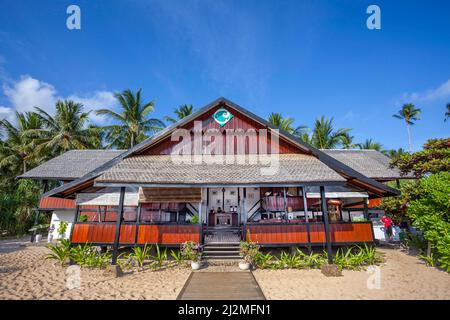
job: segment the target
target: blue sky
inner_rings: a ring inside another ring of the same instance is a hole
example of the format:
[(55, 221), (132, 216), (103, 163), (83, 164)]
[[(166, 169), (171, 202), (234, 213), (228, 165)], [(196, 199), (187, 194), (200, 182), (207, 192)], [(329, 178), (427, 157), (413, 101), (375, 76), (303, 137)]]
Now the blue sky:
[[(392, 117), (404, 102), (412, 102), (423, 110), (422, 119), (413, 127), (413, 141), (416, 151), (428, 138), (450, 136), (450, 122), (443, 123), (446, 102), (450, 102), (450, 1), (277, 1), (273, 0), (207, 1), (114, 1), (0, 0), (0, 117), (11, 117), (12, 110), (27, 111), (37, 104), (51, 111), (54, 101), (59, 98), (71, 98), (83, 102), (88, 110), (103, 107), (117, 108), (111, 93), (128, 89), (142, 88), (144, 99), (156, 101), (155, 118), (170, 114), (177, 105), (188, 103), (198, 108), (220, 96), (224, 96), (265, 118), (272, 111), (296, 118), (296, 124), (312, 125), (315, 118), (324, 115), (334, 118), (336, 127), (351, 127), (357, 143), (371, 137), (388, 148), (407, 148), (406, 130), (402, 122)], [(71, 3), (81, 7), (81, 30), (67, 30), (66, 25), (66, 9)], [(366, 7), (376, 3), (381, 9), (381, 30), (369, 30), (366, 26)], [(106, 119), (94, 116), (94, 121), (100, 124)]]

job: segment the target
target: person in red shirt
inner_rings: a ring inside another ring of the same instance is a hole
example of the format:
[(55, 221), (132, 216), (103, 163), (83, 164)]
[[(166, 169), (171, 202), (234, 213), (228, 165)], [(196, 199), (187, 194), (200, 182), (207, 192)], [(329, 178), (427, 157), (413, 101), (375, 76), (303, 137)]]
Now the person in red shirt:
[(385, 215), (382, 215), (384, 216), (380, 219), (381, 221), (384, 225), (385, 231), (388, 238), (388, 241), (391, 241), (392, 239), (392, 234), (393, 236), (392, 229), (392, 219)]

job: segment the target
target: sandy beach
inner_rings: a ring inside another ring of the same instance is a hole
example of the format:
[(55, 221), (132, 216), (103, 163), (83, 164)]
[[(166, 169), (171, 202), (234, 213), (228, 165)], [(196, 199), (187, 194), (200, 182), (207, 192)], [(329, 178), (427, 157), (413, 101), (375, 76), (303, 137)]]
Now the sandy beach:
[[(0, 243), (0, 299), (175, 299), (191, 272), (190, 268), (175, 267), (157, 271), (148, 270), (130, 273), (118, 278), (106, 276), (102, 270), (85, 268), (81, 269), (81, 288), (67, 289), (67, 269), (63, 268), (53, 261), (42, 259), (49, 251), (45, 246), (25, 245), (21, 244), (5, 246)], [(450, 299), (450, 275), (435, 268), (427, 267), (418, 259), (399, 250), (387, 249), (377, 249), (385, 254), (386, 262), (380, 266), (380, 288), (368, 289), (367, 280), (371, 275), (365, 271), (343, 271), (343, 277), (327, 278), (318, 270), (254, 270), (254, 275), (267, 299)], [(237, 266), (212, 266), (200, 271), (238, 271)]]
[(387, 261), (380, 266), (380, 285), (378, 290), (372, 281), (368, 281), (373, 289), (369, 289), (367, 285), (368, 278), (376, 274), (365, 271), (343, 271), (343, 276), (326, 278), (319, 270), (255, 270), (254, 275), (267, 299), (361, 299), (365, 300), (370, 299), (450, 299), (450, 275), (435, 268), (425, 266), (418, 258), (396, 249), (376, 249), (384, 254)]
[(148, 299), (152, 300), (167, 299), (175, 299), (183, 286), (191, 271), (190, 268), (169, 268), (158, 271), (147, 270), (128, 274), (119, 278), (113, 278), (109, 276), (105, 276), (103, 270), (81, 268), (81, 288), (68, 289), (66, 285), (67, 269), (63, 268), (51, 260), (42, 259), (50, 251), (44, 246), (35, 246), (31, 245), (9, 252), (0, 252), (0, 299)]

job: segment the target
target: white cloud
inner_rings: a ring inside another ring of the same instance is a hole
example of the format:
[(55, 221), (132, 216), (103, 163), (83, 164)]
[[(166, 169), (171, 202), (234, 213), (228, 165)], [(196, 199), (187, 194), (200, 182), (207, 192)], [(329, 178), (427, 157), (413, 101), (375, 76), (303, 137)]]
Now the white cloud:
[(406, 101), (421, 102), (430, 102), (439, 101), (450, 98), (450, 79), (436, 88), (421, 92), (405, 93), (402, 98)]
[(12, 86), (6, 85), (3, 86), (3, 91), (5, 95), (11, 103), (12, 107), (17, 111), (21, 112), (34, 110), (34, 106), (38, 106), (47, 111), (51, 111), (54, 107), (56, 100), (56, 91), (54, 87), (46, 82), (40, 81), (29, 76), (21, 76), (20, 81), (14, 82)]
[[(66, 97), (58, 95), (56, 88), (52, 85), (43, 81), (33, 78), (28, 75), (24, 75), (17, 81), (12, 81), (9, 85), (3, 84), (3, 92), (9, 101), (11, 106), (0, 106), (0, 117), (13, 118), (14, 111), (23, 112), (30, 111), (34, 111), (34, 107), (37, 106), (53, 115), (55, 104), (57, 100), (69, 99), (83, 104), (85, 112), (101, 108), (113, 108), (117, 106), (117, 103), (112, 92), (108, 91), (95, 91), (91, 93), (73, 94)], [(95, 112), (91, 112), (90, 119), (95, 123), (100, 123), (105, 122), (104, 117), (95, 115)]]

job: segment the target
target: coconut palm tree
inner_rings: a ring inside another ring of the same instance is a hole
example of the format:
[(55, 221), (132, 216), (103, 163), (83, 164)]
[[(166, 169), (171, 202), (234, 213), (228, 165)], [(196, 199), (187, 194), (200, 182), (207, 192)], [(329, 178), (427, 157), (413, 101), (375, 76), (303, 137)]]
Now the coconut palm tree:
[(102, 129), (107, 131), (106, 138), (109, 142), (109, 147), (114, 146), (121, 148), (130, 148), (148, 138), (147, 133), (153, 133), (160, 130), (165, 127), (165, 124), (159, 119), (148, 118), (149, 113), (154, 111), (154, 102), (142, 103), (141, 98), (141, 88), (135, 93), (128, 89), (114, 95), (119, 102), (121, 109), (120, 114), (109, 109), (101, 109), (96, 111), (97, 115), (105, 115), (118, 122), (118, 124), (103, 126)]
[(295, 120), (291, 117), (284, 118), (281, 113), (271, 113), (267, 119), (269, 123), (280, 129), (300, 138), (302, 138), (300, 137), (306, 138), (308, 134), (308, 128), (305, 126), (300, 126), (294, 127), (292, 126)]
[(89, 112), (83, 112), (83, 105), (70, 100), (59, 101), (55, 103), (55, 115), (53, 116), (48, 113), (41, 108), (35, 107), (36, 113), (38, 117), (43, 124), (44, 128), (34, 132), (39, 135), (37, 151), (41, 155), (45, 155), (52, 157), (73, 149), (84, 149), (97, 148), (101, 147), (101, 140), (98, 127), (88, 126), (89, 118)]
[(343, 134), (341, 138), (341, 144), (343, 149), (352, 149), (356, 147), (357, 145), (353, 143), (354, 137), (347, 132), (348, 133)]
[(176, 114), (177, 118), (172, 118), (174, 117), (167, 116), (164, 118), (166, 122), (173, 123), (175, 123), (184, 118), (192, 114), (193, 112), (193, 107), (194, 106), (185, 104), (186, 105), (182, 105), (175, 109), (174, 112)]
[(14, 125), (5, 119), (0, 121), (0, 127), (4, 130), (6, 139), (0, 142), (0, 169), (10, 172), (12, 176), (22, 173), (24, 173), (31, 167), (37, 163), (38, 157), (36, 151), (37, 132), (41, 130), (43, 126), (41, 119), (35, 113), (31, 112), (22, 113), (16, 112), (17, 125)]
[(375, 142), (371, 139), (367, 139), (362, 143), (358, 143), (357, 146), (359, 149), (363, 149), (380, 151), (380, 152), (384, 151), (384, 150), (381, 143)]
[(395, 159), (401, 156), (407, 152), (404, 149), (400, 148), (396, 150), (394, 149), (392, 149), (387, 152), (387, 154), (391, 159)]
[(421, 112), (421, 108), (416, 108), (414, 104), (408, 103), (410, 104), (404, 104), (397, 114), (394, 114), (393, 117), (403, 120), (404, 120), (406, 125), (408, 137), (408, 146), (409, 152), (412, 152), (412, 143), (410, 127), (411, 126), (415, 124), (415, 121), (419, 120), (421, 118), (419, 116)]
[(448, 118), (449, 120), (450, 116), (450, 103), (447, 103), (446, 107), (447, 109), (445, 114), (445, 118), (444, 121), (446, 122)]
[(317, 148), (324, 149), (332, 149), (336, 147), (342, 143), (342, 139), (347, 135), (350, 129), (346, 129), (342, 128), (334, 130), (333, 125), (333, 118), (329, 119), (323, 116), (320, 119), (316, 119), (313, 130), (312, 135), (312, 145)]

